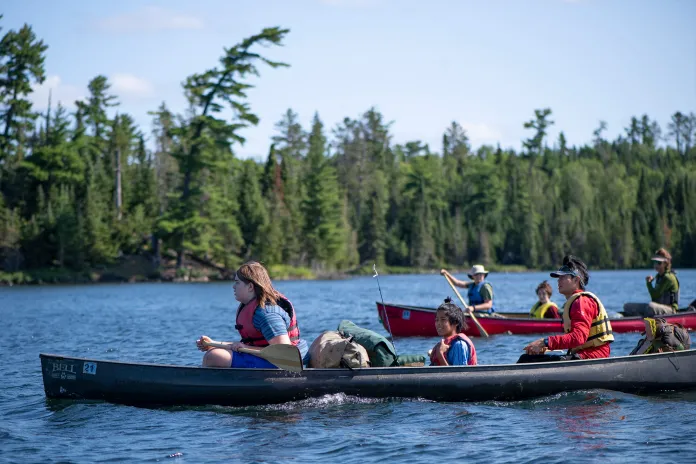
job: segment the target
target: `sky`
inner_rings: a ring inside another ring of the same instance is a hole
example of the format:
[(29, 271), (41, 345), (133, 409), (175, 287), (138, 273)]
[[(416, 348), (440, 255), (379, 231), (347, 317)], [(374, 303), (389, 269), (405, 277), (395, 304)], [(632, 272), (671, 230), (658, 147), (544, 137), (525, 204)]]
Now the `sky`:
[(176, 113), (186, 108), (181, 85), (187, 76), (215, 67), (224, 50), (265, 27), (278, 26), (290, 29), (283, 46), (264, 49), (266, 56), (290, 64), (289, 68), (274, 69), (262, 67), (248, 98), (252, 109), (261, 119), (259, 125), (242, 131), (248, 141), (234, 151), (241, 157), (265, 158), (277, 123), (289, 107), (294, 110), (307, 130), (316, 111), (329, 131), (346, 117), (357, 118), (374, 105), (390, 122), (394, 143), (421, 140), (440, 152), (443, 131), (455, 120), (466, 129), (474, 148), (486, 143), (519, 150), (524, 139), (532, 135), (522, 124), (534, 117), (534, 110), (549, 107), (555, 124), (549, 130), (549, 145), (553, 145), (561, 129), (572, 146), (589, 143), (601, 119), (608, 123), (607, 137), (616, 138), (629, 123), (631, 117), (647, 114), (665, 129), (674, 111), (696, 112), (696, 0), (432, 0), (318, 0), (90, 1), (49, 2), (42, 0), (7, 1), (2, 9), (2, 34), (27, 22), (47, 45), (46, 80), (31, 95), (36, 109), (46, 109), (50, 87), (54, 104), (58, 100), (72, 110), (75, 100), (87, 96), (87, 83), (98, 74), (106, 75), (121, 103), (117, 111), (130, 113), (146, 134), (151, 133), (151, 112), (164, 101)]

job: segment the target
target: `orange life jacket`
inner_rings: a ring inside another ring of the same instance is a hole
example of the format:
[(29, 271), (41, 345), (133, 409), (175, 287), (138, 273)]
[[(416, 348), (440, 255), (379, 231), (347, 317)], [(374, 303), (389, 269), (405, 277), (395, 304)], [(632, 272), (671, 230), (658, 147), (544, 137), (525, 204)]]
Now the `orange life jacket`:
[[(264, 347), (270, 345), (264, 337), (262, 333), (254, 327), (253, 321), (254, 313), (259, 307), (256, 298), (245, 305), (240, 305), (237, 312), (235, 328), (239, 331), (241, 338), (241, 342), (247, 345), (260, 347)], [(290, 324), (288, 328), (288, 335), (292, 344), (297, 345), (300, 339), (300, 331), (297, 323), (295, 310), (291, 302), (285, 296), (281, 295), (277, 299), (277, 305), (289, 315), (290, 319)]]
[[(477, 365), (477, 357), (475, 348), (473, 343), (464, 333), (459, 333), (445, 339), (445, 344), (450, 345), (457, 339), (459, 339), (466, 343), (469, 348), (469, 357), (467, 365)], [(435, 352), (432, 352), (430, 356), (431, 365), (435, 366), (439, 366), (439, 360)]]

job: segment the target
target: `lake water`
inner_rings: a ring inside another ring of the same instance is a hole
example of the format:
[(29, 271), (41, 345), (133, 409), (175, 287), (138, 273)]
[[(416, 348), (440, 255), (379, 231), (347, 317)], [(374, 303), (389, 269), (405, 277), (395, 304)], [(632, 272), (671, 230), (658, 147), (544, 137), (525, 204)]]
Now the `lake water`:
[[(668, 393), (646, 397), (599, 390), (576, 392), (522, 402), (444, 403), (410, 400), (375, 400), (337, 395), (269, 407), (183, 407), (148, 409), (97, 402), (47, 402), (43, 390), (39, 358), (41, 352), (114, 360), (199, 365), (201, 356), (193, 342), (202, 333), (219, 340), (234, 340), (234, 302), (230, 283), (109, 285), (0, 288), (0, 318), (3, 328), (0, 340), (2, 387), (0, 391), (0, 462), (319, 462), (345, 460), (352, 462), (406, 462), (463, 459), (474, 462), (619, 462), (645, 460), (695, 462), (693, 438), (696, 433), (696, 392)], [(343, 318), (386, 335), (378, 321), (375, 302), (380, 299), (376, 278), (365, 277), (339, 281), (277, 281), (277, 287), (295, 303), (303, 336), (310, 342), (324, 330), (335, 329)], [(441, 275), (406, 276), (379, 276), (385, 301), (433, 307), (452, 291)], [(628, 301), (647, 301), (643, 271), (592, 271), (589, 290), (597, 293), (611, 314)], [(490, 274), (497, 306), (503, 311), (528, 310), (535, 301), (534, 287), (549, 273)], [(515, 363), (524, 345), (538, 336), (499, 336), (475, 340), (480, 364)], [(424, 353), (437, 342), (436, 338), (395, 338), (398, 352)], [(680, 271), (682, 306), (696, 298), (696, 270)], [(639, 334), (617, 334), (611, 355), (626, 355), (639, 340)], [(563, 299), (555, 292), (552, 300), (561, 303)]]

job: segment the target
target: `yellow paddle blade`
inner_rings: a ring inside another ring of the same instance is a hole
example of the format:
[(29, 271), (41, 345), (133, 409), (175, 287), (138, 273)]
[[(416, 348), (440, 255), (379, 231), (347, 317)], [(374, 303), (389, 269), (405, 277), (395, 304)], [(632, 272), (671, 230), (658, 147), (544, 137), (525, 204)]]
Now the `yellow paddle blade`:
[(276, 367), (293, 372), (302, 372), (303, 366), (301, 355), (299, 350), (295, 345), (279, 344), (270, 345), (260, 350), (255, 350), (242, 348), (240, 351), (260, 357), (275, 365)]

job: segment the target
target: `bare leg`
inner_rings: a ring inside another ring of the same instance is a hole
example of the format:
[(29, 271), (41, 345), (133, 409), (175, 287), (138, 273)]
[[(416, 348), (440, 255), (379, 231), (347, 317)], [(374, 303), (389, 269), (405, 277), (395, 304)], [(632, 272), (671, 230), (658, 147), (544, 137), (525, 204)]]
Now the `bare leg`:
[(224, 349), (219, 348), (215, 348), (207, 351), (204, 355), (202, 363), (203, 367), (218, 367), (227, 368), (231, 367), (233, 356), (232, 352)]

